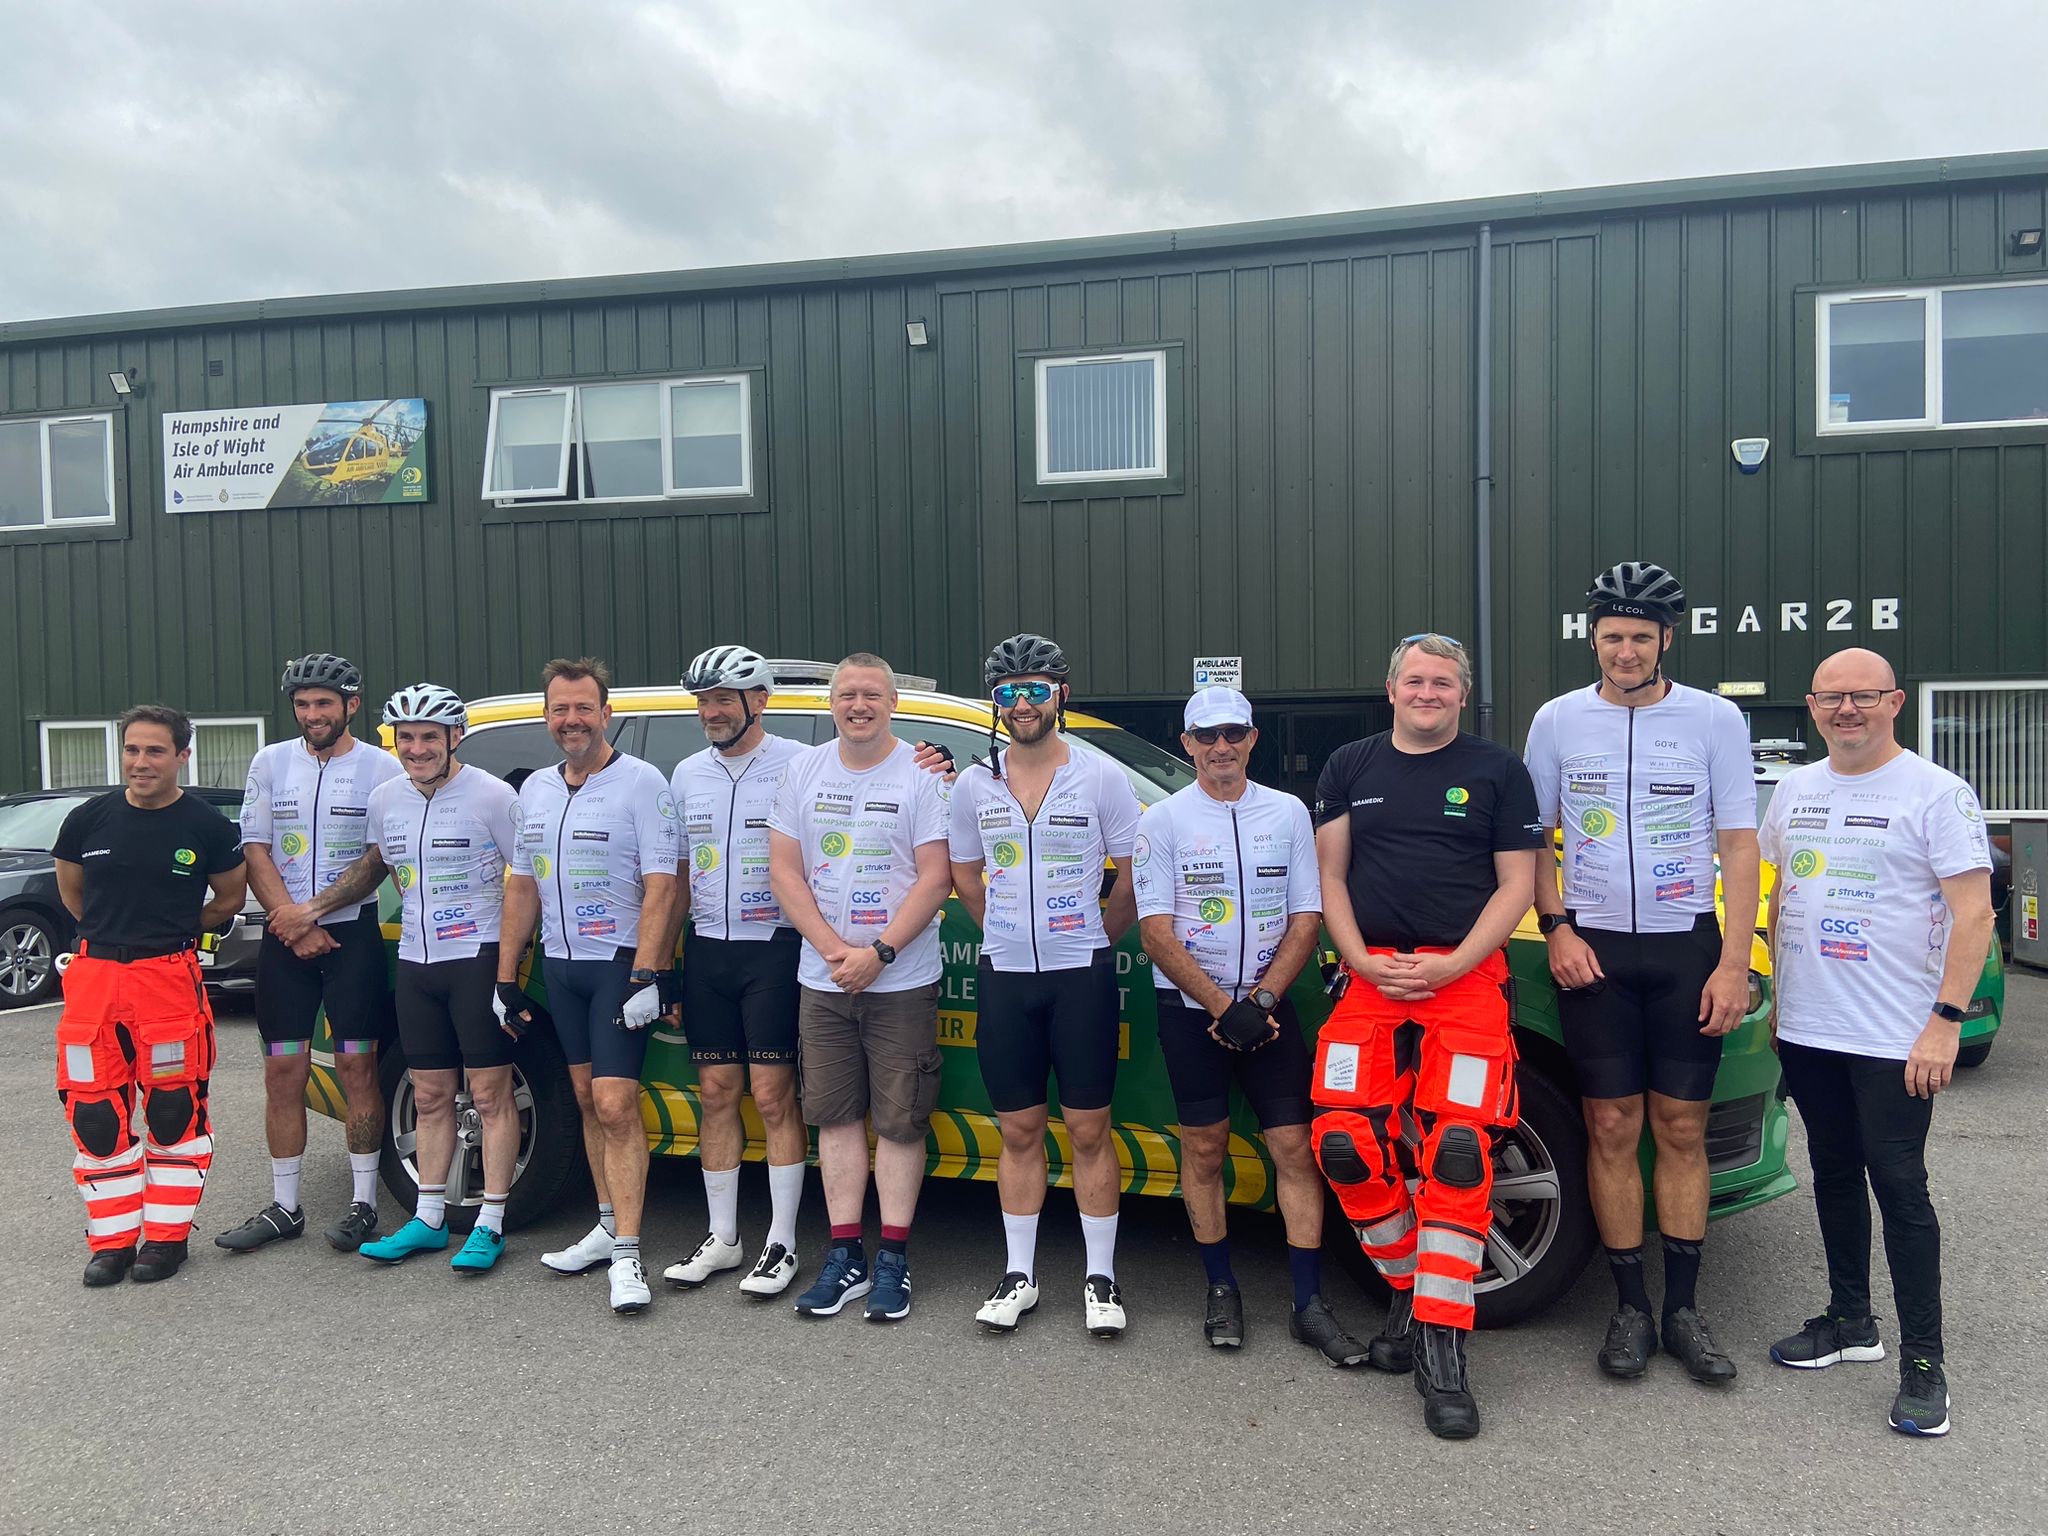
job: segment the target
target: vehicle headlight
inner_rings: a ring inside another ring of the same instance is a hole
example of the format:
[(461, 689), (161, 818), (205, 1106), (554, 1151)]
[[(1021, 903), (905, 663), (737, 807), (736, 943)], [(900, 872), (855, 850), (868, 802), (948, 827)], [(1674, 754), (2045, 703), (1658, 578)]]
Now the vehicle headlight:
[(1764, 978), (1757, 972), (1752, 970), (1748, 972), (1748, 999), (1746, 1013), (1754, 1014), (1762, 1005), (1765, 999)]

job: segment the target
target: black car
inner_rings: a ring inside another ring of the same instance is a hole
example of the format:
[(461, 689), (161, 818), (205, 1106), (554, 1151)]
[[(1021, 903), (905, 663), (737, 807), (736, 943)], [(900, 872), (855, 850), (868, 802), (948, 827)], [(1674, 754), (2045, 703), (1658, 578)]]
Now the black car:
[[(55, 957), (73, 946), (74, 924), (59, 897), (51, 849), (63, 821), (78, 804), (109, 791), (107, 787), (81, 787), (0, 797), (0, 1009), (31, 1006), (52, 1000), (59, 988)], [(251, 893), (242, 914), (220, 930), (221, 948), (206, 957), (209, 986), (222, 991), (253, 987), (256, 951), (262, 934), (263, 912)], [(243, 795), (239, 789), (189, 787), (187, 791), (218, 807), (229, 819), (238, 819)]]

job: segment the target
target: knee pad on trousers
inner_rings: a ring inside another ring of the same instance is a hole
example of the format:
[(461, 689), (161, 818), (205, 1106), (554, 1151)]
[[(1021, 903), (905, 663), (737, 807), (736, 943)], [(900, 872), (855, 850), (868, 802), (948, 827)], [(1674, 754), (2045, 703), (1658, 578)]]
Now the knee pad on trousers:
[(1373, 1121), (1357, 1110), (1340, 1109), (1318, 1113), (1311, 1123), (1311, 1147), (1319, 1166), (1332, 1185), (1357, 1185), (1385, 1179), (1386, 1171), (1381, 1141)]
[(1430, 1175), (1435, 1181), (1454, 1188), (1471, 1189), (1480, 1187), (1487, 1179), (1487, 1150), (1477, 1128), (1467, 1123), (1440, 1124), (1433, 1156), (1430, 1160)]
[(157, 1088), (147, 1093), (144, 1106), (145, 1120), (152, 1140), (159, 1146), (169, 1147), (184, 1141), (198, 1132), (199, 1106), (190, 1085)]
[(1374, 1173), (1360, 1154), (1350, 1131), (1332, 1130), (1318, 1137), (1316, 1152), (1319, 1163), (1325, 1174), (1333, 1183), (1356, 1184), (1367, 1182)]
[(126, 1107), (104, 1098), (82, 1101), (74, 1100), (70, 1106), (70, 1121), (78, 1144), (89, 1156), (107, 1158), (122, 1150), (128, 1141)]

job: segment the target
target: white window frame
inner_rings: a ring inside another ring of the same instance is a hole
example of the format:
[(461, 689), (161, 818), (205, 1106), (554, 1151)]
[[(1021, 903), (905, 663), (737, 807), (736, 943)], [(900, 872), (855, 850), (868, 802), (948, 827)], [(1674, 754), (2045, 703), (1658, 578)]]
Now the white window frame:
[[(2048, 694), (2048, 678), (1985, 681), (1939, 680), (1923, 682), (1919, 685), (1919, 743), (1921, 754), (1933, 763), (1935, 698), (1937, 692), (1948, 694), (1962, 692), (1995, 693), (2033, 691)], [(1983, 809), (1987, 821), (2003, 823), (2016, 818), (2048, 817), (2048, 806), (2004, 808), (1986, 804)]]
[[(1166, 355), (1164, 349), (1146, 349), (1127, 352), (1076, 354), (1034, 359), (1035, 435), (1036, 483), (1046, 485), (1167, 478)], [(1050, 369), (1080, 365), (1149, 360), (1153, 365), (1154, 465), (1102, 471), (1050, 471), (1049, 466), (1049, 425), (1046, 404), (1046, 380)]]
[[(110, 526), (117, 521), (118, 515), (113, 446), (113, 419), (111, 413), (78, 413), (47, 417), (0, 417), (0, 425), (16, 425), (32, 422), (39, 426), (40, 486), (42, 520), (38, 523), (0, 527), (0, 536)], [(102, 429), (105, 480), (108, 497), (108, 513), (102, 517), (58, 519), (53, 513), (51, 428), (86, 422), (98, 423)]]
[[(1965, 283), (1879, 289), (1817, 294), (1816, 319), (1815, 418), (1816, 436), (1848, 436), (1907, 431), (1959, 431), (1989, 428), (2048, 427), (2048, 418), (2029, 417), (1947, 423), (1941, 419), (1943, 400), (1942, 388), (1943, 296), (1948, 293), (2010, 287), (2048, 287), (2048, 282), (2007, 282), (1999, 283)], [(1831, 316), (1835, 306), (1877, 301), (1906, 301), (1923, 300), (1924, 398), (1927, 410), (1921, 417), (1832, 424), (1828, 419), (1831, 376)]]
[[(752, 472), (754, 449), (751, 378), (744, 372), (720, 372), (645, 379), (589, 380), (588, 388), (635, 386), (654, 388), (658, 400), (662, 491), (641, 495), (583, 496), (582, 479), (588, 472), (580, 384), (492, 389), (490, 398), (482, 491), (483, 500), (500, 507), (539, 504), (557, 505), (640, 504), (675, 500), (744, 498), (754, 495)], [(677, 487), (674, 466), (674, 399), (680, 390), (704, 386), (737, 386), (740, 400), (740, 482), (735, 486)], [(498, 402), (503, 398), (559, 395), (565, 404), (556, 483), (551, 487), (515, 492), (493, 490), (491, 483), (499, 426)], [(576, 482), (571, 484), (572, 447)]]
[(51, 730), (82, 730), (99, 729), (103, 734), (106, 775), (101, 782), (107, 785), (120, 785), (118, 754), (113, 721), (87, 719), (47, 720), (39, 722), (40, 768), (42, 788), (53, 788), (51, 767), (50, 734)]
[(197, 755), (198, 733), (204, 727), (255, 727), (258, 752), (267, 744), (266, 720), (259, 716), (231, 716), (227, 717), (191, 717), (193, 732), (192, 755), (181, 770), (179, 783), (187, 787), (193, 787), (192, 767)]

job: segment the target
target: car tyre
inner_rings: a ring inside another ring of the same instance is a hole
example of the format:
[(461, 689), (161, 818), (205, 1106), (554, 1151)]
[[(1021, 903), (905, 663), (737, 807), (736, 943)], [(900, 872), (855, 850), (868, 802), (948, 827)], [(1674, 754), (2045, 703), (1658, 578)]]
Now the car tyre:
[[(513, 1091), (521, 1122), (520, 1151), (506, 1209), (506, 1230), (522, 1228), (549, 1215), (585, 1167), (580, 1120), (565, 1059), (550, 1030), (533, 1029), (519, 1045), (513, 1060)], [(401, 1046), (393, 1042), (381, 1051), (380, 1076), (387, 1112), (381, 1167), (383, 1181), (409, 1212), (416, 1206), (418, 1190), (413, 1144), (416, 1125), (410, 1080)], [(457, 1159), (449, 1179), (448, 1222), (454, 1232), (470, 1230), (482, 1203), (482, 1164), (475, 1113), (459, 1099)]]
[(1989, 1058), (1995, 1039), (1995, 1035), (1959, 1047), (1955, 1064), (1960, 1068), (1975, 1068), (1980, 1066)]
[(0, 1009), (32, 1007), (51, 1000), (59, 989), (60, 977), (54, 962), (63, 945), (55, 926), (41, 914), (22, 907), (0, 913)]

